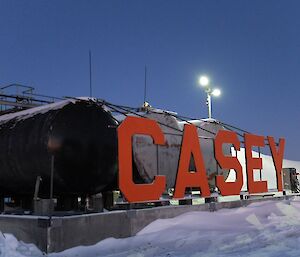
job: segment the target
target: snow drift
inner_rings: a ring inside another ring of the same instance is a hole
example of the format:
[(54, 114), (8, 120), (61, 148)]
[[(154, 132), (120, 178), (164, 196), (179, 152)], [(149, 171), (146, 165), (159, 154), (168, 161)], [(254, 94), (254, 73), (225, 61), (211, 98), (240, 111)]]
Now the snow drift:
[[(127, 256), (130, 257), (139, 257), (188, 256), (192, 257), (209, 256), (220, 256), (224, 257), (239, 256), (281, 256), (299, 256), (300, 246), (300, 198), (296, 197), (292, 200), (277, 201), (275, 200), (253, 203), (246, 207), (234, 209), (225, 209), (215, 212), (190, 212), (171, 219), (160, 219), (155, 221), (146, 227), (135, 236), (130, 238), (120, 239), (109, 238), (98, 243), (92, 246), (81, 246), (70, 249), (60, 253), (50, 253), (48, 257), (98, 257), (102, 256), (119, 257)], [(31, 256), (40, 257), (44, 255), (34, 246), (17, 241), (12, 235), (0, 236), (0, 257), (18, 257)]]

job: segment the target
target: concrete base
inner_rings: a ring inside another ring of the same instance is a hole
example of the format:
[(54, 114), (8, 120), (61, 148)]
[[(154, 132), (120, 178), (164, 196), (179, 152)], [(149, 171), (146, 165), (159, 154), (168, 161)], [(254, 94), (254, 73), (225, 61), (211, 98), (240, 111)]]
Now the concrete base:
[(35, 200), (34, 201), (34, 214), (36, 215), (43, 216), (48, 215), (54, 212), (54, 201), (50, 199), (37, 199)]
[(241, 200), (229, 202), (214, 202), (198, 205), (168, 206), (134, 210), (114, 211), (103, 213), (89, 214), (73, 216), (57, 217), (22, 216), (10, 215), (0, 215), (0, 230), (4, 233), (10, 233), (15, 235), (17, 239), (29, 243), (34, 243), (43, 251), (47, 253), (52, 252), (57, 252), (80, 245), (91, 245), (96, 243), (103, 239), (110, 237), (121, 238), (132, 236), (156, 219), (172, 218), (181, 214), (191, 211), (216, 211), (223, 208), (234, 208), (248, 205), (253, 202), (264, 200), (280, 200), (290, 198), (288, 196), (266, 199), (257, 199)]

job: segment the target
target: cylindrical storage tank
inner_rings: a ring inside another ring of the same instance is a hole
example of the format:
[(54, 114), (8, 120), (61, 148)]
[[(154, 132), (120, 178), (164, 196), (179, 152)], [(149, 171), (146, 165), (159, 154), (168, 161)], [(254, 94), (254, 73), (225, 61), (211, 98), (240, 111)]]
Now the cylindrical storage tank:
[[(201, 152), (204, 160), (208, 181), (211, 189), (214, 189), (216, 185), (215, 180), (216, 175), (223, 175), (226, 180), (229, 174), (229, 170), (220, 168), (215, 158), (214, 147), (214, 140), (219, 130), (223, 130), (225, 129), (217, 120), (213, 119), (203, 119), (201, 120), (193, 120), (188, 122), (197, 127), (200, 143)], [(231, 145), (227, 144), (222, 144), (223, 154), (227, 156), (231, 156)], [(182, 125), (185, 123), (183, 121)], [(194, 164), (192, 162), (192, 167)]]
[(117, 172), (117, 146), (116, 123), (109, 112), (100, 107), (93, 100), (65, 100), (60, 102), (10, 114), (0, 116), (0, 195), (21, 195), (28, 194), (33, 195), (37, 176), (41, 176), (42, 180), (40, 191), (40, 196), (49, 196), (51, 167), (51, 157), (54, 156), (54, 195), (75, 194), (73, 195), (94, 194), (106, 189), (116, 182)]
[(140, 177), (143, 182), (150, 183), (152, 182), (155, 175), (162, 175), (166, 176), (166, 187), (170, 188), (174, 187), (177, 172), (179, 155), (180, 155), (180, 149), (182, 138), (182, 132), (178, 125), (177, 119), (173, 116), (167, 113), (153, 111), (153, 112), (143, 114), (147, 118), (157, 121), (164, 134), (165, 141), (165, 145), (162, 146), (154, 144), (152, 139), (150, 136), (140, 135), (133, 135), (133, 157), (135, 168), (134, 172), (139, 174), (135, 177)]
[[(165, 145), (161, 146), (153, 144), (153, 140), (149, 136), (141, 135), (135, 135), (133, 138), (133, 156), (134, 162), (138, 176), (141, 180), (147, 183), (151, 183), (155, 175), (166, 175), (166, 188), (173, 188), (175, 185), (178, 168), (181, 147), (184, 124), (192, 124), (196, 126), (199, 138), (201, 151), (205, 165), (208, 181), (211, 189), (215, 189), (215, 175), (224, 175), (225, 180), (228, 176), (229, 171), (220, 169), (214, 156), (214, 150), (213, 141), (218, 131), (224, 129), (217, 121), (212, 119), (206, 120), (179, 121), (172, 115), (166, 112), (152, 110), (152, 111), (142, 115), (146, 117), (157, 121), (164, 134), (165, 140)], [(231, 156), (230, 145), (223, 144), (223, 154)], [(194, 162), (191, 155), (190, 171), (195, 170)]]

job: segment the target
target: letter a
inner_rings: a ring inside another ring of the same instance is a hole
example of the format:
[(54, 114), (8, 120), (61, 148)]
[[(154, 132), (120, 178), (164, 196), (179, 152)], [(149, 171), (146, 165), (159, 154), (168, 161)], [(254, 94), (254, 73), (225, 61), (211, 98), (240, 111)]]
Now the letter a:
[[(206, 175), (205, 165), (203, 159), (201, 152), (200, 145), (196, 127), (193, 125), (186, 124), (184, 127), (184, 132), (183, 136), (178, 169), (174, 194), (174, 198), (184, 198), (185, 189), (188, 187), (195, 187), (200, 188), (201, 193), (202, 197), (206, 197), (210, 196), (210, 192)], [(191, 155), (193, 155), (196, 171), (189, 171), (189, 167)]]

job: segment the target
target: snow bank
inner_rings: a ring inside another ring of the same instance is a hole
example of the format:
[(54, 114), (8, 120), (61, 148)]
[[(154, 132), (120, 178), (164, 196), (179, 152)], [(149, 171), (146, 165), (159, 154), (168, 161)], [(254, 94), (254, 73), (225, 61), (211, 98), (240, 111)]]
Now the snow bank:
[[(224, 257), (241, 256), (253, 257), (260, 256), (270, 256), (274, 257), (291, 256), (299, 256), (300, 248), (300, 197), (296, 197), (290, 201), (269, 201), (254, 203), (246, 207), (231, 209), (225, 209), (215, 212), (190, 212), (171, 219), (160, 219), (155, 221), (146, 227), (135, 236), (130, 238), (120, 239), (109, 238), (100, 242), (95, 245), (86, 247), (81, 246), (70, 249), (60, 253), (54, 253), (47, 255), (50, 257), (98, 257), (102, 256), (119, 257), (145, 257), (188, 256), (192, 257), (209, 256), (220, 256)], [(0, 257), (22, 257), (26, 256), (43, 257), (42, 253), (35, 246), (19, 242), (11, 235), (4, 234), (4, 236), (0, 234)]]
[(270, 201), (250, 204), (249, 206), (235, 209), (224, 209), (217, 212), (191, 212), (184, 214), (172, 219), (156, 220), (141, 231), (134, 237), (123, 239), (117, 239), (111, 238), (104, 240), (93, 246), (85, 247), (82, 246), (67, 250), (63, 252), (49, 255), (52, 257), (98, 257), (102, 256), (119, 257), (124, 256), (133, 257), (192, 256), (190, 257), (211, 256), (261, 256), (270, 256), (274, 257), (291, 256), (299, 256), (300, 246), (300, 198), (296, 198), (291, 201)]
[(26, 244), (21, 241), (18, 241), (13, 235), (0, 233), (0, 256), (3, 257), (39, 257), (43, 256), (41, 252), (35, 245), (31, 244)]

